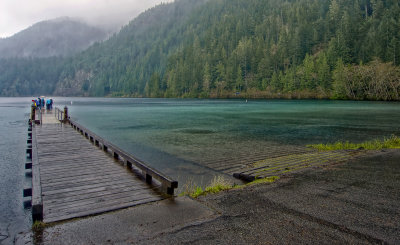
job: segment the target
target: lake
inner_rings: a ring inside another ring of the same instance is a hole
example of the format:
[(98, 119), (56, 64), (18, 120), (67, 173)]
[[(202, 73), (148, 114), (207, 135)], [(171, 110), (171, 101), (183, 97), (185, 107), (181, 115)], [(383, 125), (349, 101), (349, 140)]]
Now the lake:
[(24, 163), (26, 159), (25, 155), (26, 147), (30, 100), (29, 98), (0, 98), (0, 164), (0, 208), (1, 212), (0, 219), (0, 244), (11, 244), (15, 235), (19, 232), (29, 229), (31, 225), (30, 210), (24, 209), (22, 193), (24, 187), (29, 187), (32, 179), (25, 177)]
[[(239, 100), (136, 99), (126, 98), (54, 98), (56, 107), (68, 106), (70, 115), (81, 124), (152, 166), (178, 180), (181, 187), (188, 181), (193, 181), (200, 185), (206, 185), (213, 176), (221, 174), (213, 167), (212, 163), (222, 161), (229, 162), (251, 156), (272, 156), (305, 148), (307, 144), (346, 141), (358, 142), (389, 137), (393, 134), (400, 135), (400, 103), (392, 102), (317, 101), (313, 100)], [(0, 217), (0, 240), (11, 234), (27, 229), (30, 225), (29, 210), (23, 210), (22, 188), (31, 181), (24, 176), (24, 156), (27, 134), (27, 123), (31, 98), (0, 98), (0, 122), (2, 126), (0, 147), (1, 201), (1, 211), (7, 214)]]

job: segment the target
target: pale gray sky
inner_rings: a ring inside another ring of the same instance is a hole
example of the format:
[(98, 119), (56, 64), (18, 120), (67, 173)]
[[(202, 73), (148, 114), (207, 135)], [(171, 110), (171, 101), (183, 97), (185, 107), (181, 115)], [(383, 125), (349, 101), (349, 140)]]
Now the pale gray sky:
[(174, 0), (0, 0), (0, 37), (8, 37), (40, 21), (66, 16), (85, 20), (92, 24), (95, 23), (109, 27), (126, 24), (130, 20), (137, 16), (141, 12), (162, 2), (171, 2)]

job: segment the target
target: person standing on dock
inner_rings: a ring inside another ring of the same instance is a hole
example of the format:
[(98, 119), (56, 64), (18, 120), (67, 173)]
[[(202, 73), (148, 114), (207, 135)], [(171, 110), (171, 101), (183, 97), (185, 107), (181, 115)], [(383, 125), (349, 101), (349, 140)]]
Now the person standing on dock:
[(50, 110), (50, 108), (51, 102), (49, 98), (46, 102), (46, 109), (49, 110)]
[(45, 105), (45, 100), (42, 96), (41, 101), (41, 105), (44, 109)]

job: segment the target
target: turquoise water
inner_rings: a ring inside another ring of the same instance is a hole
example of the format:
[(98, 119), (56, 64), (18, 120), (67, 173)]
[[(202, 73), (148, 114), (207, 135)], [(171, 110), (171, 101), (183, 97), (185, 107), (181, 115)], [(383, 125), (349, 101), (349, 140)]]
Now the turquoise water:
[(69, 106), (71, 116), (90, 129), (164, 172), (184, 182), (188, 177), (207, 181), (205, 176), (217, 174), (208, 168), (204, 168), (204, 160), (221, 159), (242, 154), (253, 154), (267, 150), (273, 146), (285, 146), (302, 147), (312, 143), (324, 143), (347, 140), (357, 142), (379, 138), (389, 137), (393, 134), (400, 135), (400, 104), (380, 102), (274, 100), (236, 100), (191, 100), (169, 99), (122, 99), (98, 98), (86, 99), (73, 98), (59, 101)]
[[(212, 176), (220, 174), (205, 164), (216, 160), (229, 159), (249, 155), (273, 152), (269, 149), (288, 149), (305, 146), (312, 143), (324, 143), (345, 140), (356, 142), (388, 137), (393, 134), (400, 135), (400, 103), (335, 101), (309, 101), (261, 100), (257, 101), (231, 100), (190, 100), (168, 99), (125, 99), (103, 98), (55, 98), (56, 107), (68, 106), (71, 116), (81, 124), (165, 173), (177, 179), (182, 187), (189, 179), (201, 185), (207, 184)], [(24, 165), (30, 98), (0, 98), (0, 121), (1, 125), (0, 138), (0, 182), (1, 206), (2, 214), (0, 218), (0, 240), (9, 243), (14, 235), (30, 228), (30, 210), (23, 208), (22, 190), (31, 180), (25, 177)]]

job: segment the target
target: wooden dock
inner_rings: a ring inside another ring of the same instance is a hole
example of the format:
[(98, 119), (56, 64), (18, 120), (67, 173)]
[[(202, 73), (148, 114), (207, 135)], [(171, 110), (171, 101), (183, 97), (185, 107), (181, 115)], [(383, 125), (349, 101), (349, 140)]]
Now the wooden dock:
[[(56, 114), (52, 113), (42, 113), (40, 123), (31, 127), (30, 139), (31, 147), (27, 151), (32, 162), (27, 164), (27, 168), (32, 168), (32, 189), (24, 191), (26, 195), (32, 195), (32, 212), (33, 220), (42, 220), (46, 223), (53, 222), (111, 211), (136, 205), (160, 200), (168, 196), (162, 193), (173, 194), (173, 189), (177, 187), (177, 182), (166, 177), (137, 160), (108, 143), (101, 138), (77, 126), (71, 122), (63, 123), (55, 119)], [(56, 109), (55, 111), (60, 117), (60, 110)], [(135, 168), (136, 164), (143, 168)], [(157, 182), (157, 178), (162, 180)]]

